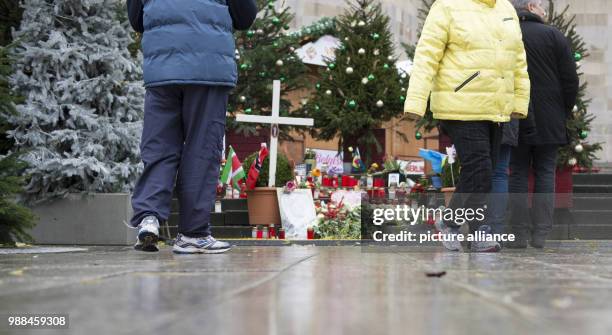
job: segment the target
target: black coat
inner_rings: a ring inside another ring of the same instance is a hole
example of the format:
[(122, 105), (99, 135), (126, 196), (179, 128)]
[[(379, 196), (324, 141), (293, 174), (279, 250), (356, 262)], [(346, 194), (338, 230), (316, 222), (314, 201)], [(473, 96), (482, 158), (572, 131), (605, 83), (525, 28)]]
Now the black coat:
[(519, 136), (520, 142), (534, 145), (553, 144), (568, 144), (566, 120), (570, 117), (575, 104), (579, 87), (579, 81), (574, 56), (568, 39), (556, 28), (546, 24), (536, 15), (529, 12), (519, 12), (520, 23), (527, 57), (529, 75), (531, 83), (531, 100), (529, 114), (533, 113), (535, 120), (536, 132), (527, 136), (524, 129), (529, 127), (528, 121), (522, 121), (520, 126), (521, 130)]

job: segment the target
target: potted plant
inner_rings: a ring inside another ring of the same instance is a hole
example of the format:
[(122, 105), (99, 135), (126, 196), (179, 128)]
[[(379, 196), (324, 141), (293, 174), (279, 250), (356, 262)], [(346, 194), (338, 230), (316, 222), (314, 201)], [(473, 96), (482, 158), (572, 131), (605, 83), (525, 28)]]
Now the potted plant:
[[(269, 171), (269, 157), (265, 157), (257, 180), (255, 189), (247, 191), (247, 201), (249, 217), (249, 221), (251, 225), (267, 225), (272, 224), (279, 225), (281, 222), (277, 194), (276, 187), (268, 187)], [(283, 186), (289, 181), (294, 179), (293, 170), (293, 166), (284, 154), (279, 153), (277, 157), (276, 182), (276, 186)], [(248, 172), (250, 167), (259, 153), (255, 152), (246, 158), (243, 163), (243, 169)]]

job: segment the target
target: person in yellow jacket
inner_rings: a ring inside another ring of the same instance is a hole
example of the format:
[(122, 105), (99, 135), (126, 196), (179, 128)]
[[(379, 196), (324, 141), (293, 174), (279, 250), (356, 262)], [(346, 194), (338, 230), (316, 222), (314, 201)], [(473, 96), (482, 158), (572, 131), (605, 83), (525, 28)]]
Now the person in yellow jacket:
[[(434, 118), (440, 120), (442, 129), (451, 137), (462, 167), (455, 195), (449, 204), (452, 209), (466, 208), (486, 210), (487, 195), (491, 188), (491, 178), (501, 135), (501, 123), (509, 122), (513, 118), (525, 118), (528, 112), (530, 89), (526, 58), (519, 21), (515, 10), (508, 0), (436, 0), (432, 6), (423, 28), (416, 50), (404, 109), (405, 113), (421, 118), (425, 114), (428, 101)], [(470, 244), (473, 252), (493, 252), (501, 250), (500, 243), (481, 241)], [(469, 220), (470, 232), (482, 231), (486, 234), (491, 233), (484, 214), (484, 220)], [(440, 222), (437, 227), (445, 234), (456, 236), (459, 226), (452, 221)], [(461, 251), (461, 244), (455, 240), (443, 243), (446, 248), (453, 251)]]

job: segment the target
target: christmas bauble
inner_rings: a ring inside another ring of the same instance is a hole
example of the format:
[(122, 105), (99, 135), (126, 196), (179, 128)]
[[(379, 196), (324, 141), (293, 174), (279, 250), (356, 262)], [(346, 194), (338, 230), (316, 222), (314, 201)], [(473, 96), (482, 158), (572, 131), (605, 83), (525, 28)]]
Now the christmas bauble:
[(332, 93), (332, 91), (330, 90), (326, 90), (325, 94), (327, 95), (331, 95)]
[(422, 133), (418, 131), (415, 133), (415, 137), (417, 140), (421, 140), (422, 138)]
[(240, 96), (239, 100), (242, 102), (245, 102), (246, 101), (246, 97), (244, 96)]
[(320, 83), (316, 83), (315, 87), (318, 91), (321, 87)]
[(372, 37), (374, 40), (378, 40), (380, 37), (381, 36), (377, 33), (374, 33), (373, 32)]
[(280, 23), (280, 19), (276, 17), (275, 17), (273, 18), (272, 19), (272, 23), (276, 25)]
[(328, 66), (328, 68), (333, 70), (335, 67), (336, 66), (335, 63), (330, 63)]
[(576, 153), (580, 153), (583, 152), (584, 148), (583, 147), (581, 144), (577, 144), (574, 148), (574, 149)]
[(577, 105), (576, 104), (573, 108), (573, 112), (575, 113), (579, 111), (577, 110), (579, 110)]
[(388, 55), (388, 60), (391, 61), (393, 60), (393, 56), (391, 54), (389, 57)]
[(244, 63), (240, 65), (240, 69), (242, 70), (246, 70), (248, 67), (249, 66), (245, 63)]
[(285, 82), (286, 78), (283, 76), (282, 76), (279, 78), (281, 82)]
[(236, 60), (240, 60), (240, 55), (238, 54), (236, 54), (235, 57)]
[(358, 24), (359, 27), (361, 27), (365, 26), (366, 23), (363, 21), (359, 21)]
[(245, 113), (248, 114), (252, 113), (252, 109), (251, 108), (247, 108), (246, 110), (245, 108)]
[(365, 52), (365, 49), (361, 48), (358, 50), (358, 54), (362, 55), (365, 54), (366, 50)]
[(344, 40), (345, 41), (349, 41), (349, 37), (345, 37)]
[(375, 49), (373, 52), (374, 55), (377, 56), (380, 54), (380, 53), (379, 49)]
[(357, 104), (354, 100), (350, 100), (348, 103), (349, 108), (353, 109), (354, 108), (358, 105)]
[(286, 30), (289, 30), (290, 29), (289, 25), (285, 25), (283, 28)]
[(291, 47), (289, 48), (291, 52), (294, 52), (295, 50), (295, 48), (293, 47)]
[(584, 131), (581, 131), (579, 135), (581, 139), (586, 139), (588, 136), (588, 132), (583, 130)]
[(320, 110), (320, 109), (319, 105), (315, 105), (315, 109), (316, 111)]
[(389, 69), (389, 65), (388, 64), (384, 64), (383, 67), (385, 69)]
[(376, 105), (378, 108), (382, 108), (384, 106), (384, 102), (382, 100), (378, 100), (376, 103)]
[(575, 166), (577, 163), (577, 159), (572, 157), (572, 159), (571, 157), (568, 161), (568, 165), (571, 166)]
[(575, 61), (580, 61), (582, 59), (582, 55), (578, 52), (577, 51), (574, 55)]
[(407, 78), (407, 74), (404, 72), (399, 76), (403, 79)]
[(256, 32), (258, 35), (261, 35), (265, 32), (261, 29), (257, 29)]
[(351, 27), (356, 27), (357, 23), (356, 21), (352, 21), (351, 23)]
[(581, 63), (580, 62), (576, 62), (576, 67), (580, 67), (581, 65)]
[(364, 84), (364, 85), (368, 83), (368, 79), (369, 78), (366, 77), (362, 78), (361, 83)]
[(263, 72), (259, 72), (259, 75), (261, 78), (265, 78), (267, 74), (266, 72), (262, 71)]
[(345, 71), (347, 74), (352, 74), (354, 71), (355, 70), (351, 67), (347, 67)]
[(367, 79), (370, 81), (372, 81), (376, 78), (375, 77), (373, 74), (369, 74), (371, 75), (368, 75)]
[(248, 38), (249, 36), (249, 38), (252, 37), (254, 35), (254, 31), (250, 30), (248, 30), (246, 34)]
[(280, 67), (284, 65), (282, 64), (284, 64), (282, 60), (280, 60), (280, 59), (276, 61), (276, 65)]
[(273, 42), (273, 46), (274, 48), (278, 48), (279, 46), (278, 42)]
[(270, 2), (268, 4), (268, 8), (270, 9), (274, 9), (274, 3)]
[(403, 102), (405, 101), (405, 96), (400, 96), (400, 101)]

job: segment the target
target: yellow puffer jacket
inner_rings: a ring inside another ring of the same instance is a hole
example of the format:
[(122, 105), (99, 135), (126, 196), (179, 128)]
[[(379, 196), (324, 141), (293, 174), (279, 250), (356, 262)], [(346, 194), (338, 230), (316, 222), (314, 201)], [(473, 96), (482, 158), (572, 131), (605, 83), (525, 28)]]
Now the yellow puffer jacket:
[(525, 52), (518, 17), (514, 8), (507, 0), (437, 0), (433, 5), (427, 18), (417, 47), (405, 104), (404, 112), (423, 116), (426, 110), (427, 101), (431, 92), (431, 108), (434, 118), (442, 120), (461, 120), (465, 121), (486, 120), (497, 122), (509, 122), (511, 113), (516, 113), (526, 117), (528, 111), (530, 88)]

